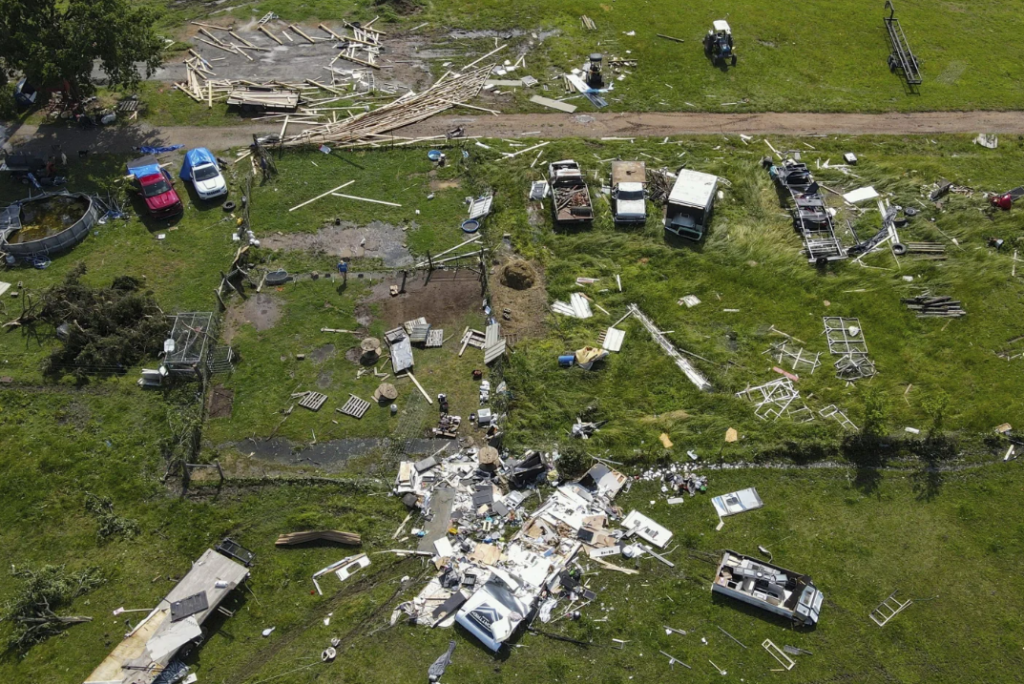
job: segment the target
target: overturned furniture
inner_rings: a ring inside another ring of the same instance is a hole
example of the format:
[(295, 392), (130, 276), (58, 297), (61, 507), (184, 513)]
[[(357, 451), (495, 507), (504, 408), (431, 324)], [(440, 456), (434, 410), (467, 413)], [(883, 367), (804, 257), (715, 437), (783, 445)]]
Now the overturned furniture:
[(758, 559), (727, 550), (724, 554), (718, 568), (712, 588), (712, 592), (739, 600), (761, 609), (792, 620), (796, 626), (814, 626), (818, 621), (823, 595), (814, 585), (810, 577), (781, 568)]
[(154, 610), (129, 632), (125, 638), (87, 678), (84, 684), (150, 684), (158, 680), (180, 649), (190, 644), (201, 642), (204, 637), (201, 626), (214, 611), (230, 616), (230, 612), (220, 607), (221, 602), (250, 575), (246, 567), (213, 550), (207, 550), (193, 565), (191, 569)]

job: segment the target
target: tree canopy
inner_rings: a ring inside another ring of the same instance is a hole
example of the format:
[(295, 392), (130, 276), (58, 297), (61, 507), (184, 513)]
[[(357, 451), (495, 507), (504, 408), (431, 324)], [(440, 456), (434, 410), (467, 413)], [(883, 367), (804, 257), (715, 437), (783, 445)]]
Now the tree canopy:
[(130, 0), (0, 0), (0, 82), (20, 72), (39, 90), (67, 88), (76, 97), (94, 90), (93, 71), (97, 63), (110, 85), (129, 88), (136, 86), (141, 80), (140, 68), (145, 70), (145, 77), (151, 76), (161, 60), (162, 43), (153, 31), (155, 16), (152, 10)]

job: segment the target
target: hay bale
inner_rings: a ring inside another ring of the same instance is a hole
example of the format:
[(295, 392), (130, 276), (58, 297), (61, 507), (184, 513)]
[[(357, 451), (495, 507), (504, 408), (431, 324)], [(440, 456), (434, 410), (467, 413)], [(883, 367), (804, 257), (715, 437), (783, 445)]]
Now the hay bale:
[(528, 262), (521, 260), (515, 260), (508, 263), (505, 267), (502, 272), (501, 280), (502, 284), (516, 290), (525, 290), (533, 287), (537, 280), (536, 273), (533, 268)]

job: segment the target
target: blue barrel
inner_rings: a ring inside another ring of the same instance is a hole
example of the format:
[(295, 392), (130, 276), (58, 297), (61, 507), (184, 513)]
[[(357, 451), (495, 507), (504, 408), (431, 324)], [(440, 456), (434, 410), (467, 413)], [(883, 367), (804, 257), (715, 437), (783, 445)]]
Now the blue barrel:
[(468, 233), (470, 234), (475, 233), (479, 230), (480, 226), (480, 222), (475, 219), (467, 219), (460, 225), (464, 233)]
[(569, 354), (567, 355), (559, 355), (558, 360), (559, 366), (564, 367), (571, 367), (574, 363), (575, 358), (573, 354)]

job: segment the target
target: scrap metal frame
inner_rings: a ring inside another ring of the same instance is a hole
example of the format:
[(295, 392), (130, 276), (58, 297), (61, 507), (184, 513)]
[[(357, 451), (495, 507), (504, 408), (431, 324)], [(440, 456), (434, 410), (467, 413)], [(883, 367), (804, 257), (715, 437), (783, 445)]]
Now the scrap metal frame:
[(164, 364), (171, 374), (194, 374), (205, 360), (211, 341), (216, 339), (214, 312), (183, 312), (172, 316), (174, 322), (169, 337), (174, 340), (174, 351), (167, 354), (164, 359)]
[(899, 21), (895, 16), (895, 10), (891, 0), (886, 0), (884, 8), (889, 10), (889, 16), (883, 18), (889, 39), (891, 50), (888, 60), (891, 72), (901, 71), (908, 85), (912, 88), (921, 84), (923, 80), (916, 57), (909, 46), (909, 42)]
[(845, 249), (837, 236), (832, 212), (806, 166), (798, 161), (782, 161), (782, 168), (789, 170), (805, 171), (809, 183), (789, 183), (781, 173), (775, 180), (790, 193), (794, 204), (792, 212), (795, 226), (805, 244), (805, 250), (809, 263), (814, 264), (842, 260), (848, 257)]
[[(737, 392), (735, 396), (748, 399), (755, 404), (755, 415), (762, 420), (768, 420), (777, 421), (779, 417), (790, 412), (790, 404), (800, 396), (799, 391), (794, 388), (792, 381), (787, 378), (781, 378), (755, 387), (749, 387), (743, 391)], [(791, 412), (795, 414), (805, 414), (811, 412), (806, 406)], [(809, 418), (813, 421), (813, 415)]]
[(761, 644), (763, 648), (779, 662), (787, 671), (792, 670), (797, 663), (769, 639), (765, 639), (765, 641)]
[(860, 430), (836, 405), (832, 404), (819, 410), (818, 414), (824, 419), (833, 418), (838, 422), (846, 429), (850, 429), (856, 432)]
[(913, 603), (913, 598), (902, 603), (894, 597), (898, 590), (894, 590), (893, 592), (869, 613), (869, 617), (880, 627), (883, 627), (897, 615), (908, 607)]
[[(874, 364), (870, 359), (867, 345), (859, 319), (855, 318), (831, 317), (823, 317), (824, 333), (826, 337), (830, 353), (840, 358), (834, 364), (837, 371), (837, 376), (843, 379), (852, 380), (873, 376), (875, 372)], [(851, 327), (857, 329), (856, 335), (850, 332)]]
[(820, 365), (820, 352), (813, 354), (813, 359), (810, 353), (802, 347), (790, 348), (787, 342), (781, 342), (774, 345), (763, 353), (768, 354), (779, 363), (782, 364), (786, 359), (790, 360), (790, 367), (795, 372), (801, 372), (801, 370), (807, 370), (812, 375)]

